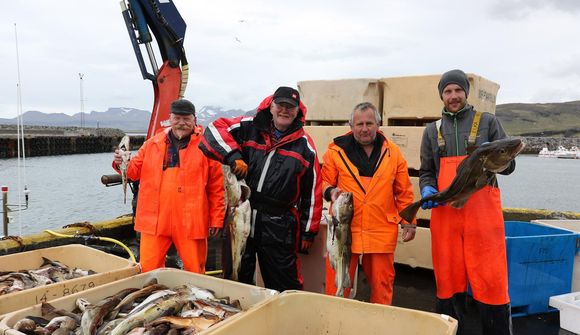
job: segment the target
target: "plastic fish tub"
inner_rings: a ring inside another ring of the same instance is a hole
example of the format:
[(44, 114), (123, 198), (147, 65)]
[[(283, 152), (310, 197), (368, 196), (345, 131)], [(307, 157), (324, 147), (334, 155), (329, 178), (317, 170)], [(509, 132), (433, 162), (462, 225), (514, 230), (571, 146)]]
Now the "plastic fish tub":
[[(209, 276), (197, 274), (181, 270), (166, 268), (144, 273), (100, 286), (92, 289), (55, 300), (50, 303), (55, 307), (70, 311), (74, 309), (76, 299), (81, 297), (87, 299), (90, 303), (95, 303), (126, 288), (140, 288), (152, 279), (157, 279), (158, 283), (163, 284), (171, 288), (182, 285), (188, 284), (213, 291), (217, 297), (229, 296), (231, 300), (238, 299), (244, 312), (236, 314), (216, 324), (209, 329), (197, 334), (205, 334), (239, 318), (261, 304), (267, 302), (279, 293), (276, 291)], [(26, 316), (41, 316), (41, 305), (39, 304), (6, 315), (0, 322), (0, 335), (25, 335), (11, 328), (19, 320)]]
[(37, 304), (42, 302), (46, 302), (92, 288), (107, 283), (135, 275), (141, 271), (138, 264), (114, 255), (111, 255), (93, 248), (77, 244), (35, 250), (2, 256), (0, 256), (0, 271), (12, 271), (38, 269), (43, 263), (42, 257), (59, 262), (71, 268), (79, 268), (85, 270), (94, 270), (96, 274), (47, 285), (32, 288), (0, 296), (0, 317), (4, 314)]
[(368, 303), (314, 293), (299, 291), (285, 291), (279, 295), (242, 316), (214, 330), (211, 334), (291, 335), (295, 334), (312, 335), (326, 334), (349, 335), (398, 334), (396, 335), (428, 334), (436, 335), (443, 334), (456, 334), (457, 321), (449, 316), (402, 308)]
[(548, 303), (550, 297), (571, 292), (572, 275), (578, 235), (574, 232), (527, 222), (513, 221), (506, 221), (505, 226), (507, 253), (509, 292), (513, 316), (534, 314), (547, 312), (551, 310)]
[(550, 306), (560, 309), (560, 327), (576, 334), (580, 334), (580, 292), (571, 293), (557, 296), (550, 297), (549, 302)]
[[(580, 220), (532, 220), (531, 223), (537, 223), (548, 226), (563, 229), (572, 231), (580, 234)], [(580, 292), (580, 238), (577, 244), (576, 254), (574, 260), (573, 272), (572, 287), (572, 292)]]

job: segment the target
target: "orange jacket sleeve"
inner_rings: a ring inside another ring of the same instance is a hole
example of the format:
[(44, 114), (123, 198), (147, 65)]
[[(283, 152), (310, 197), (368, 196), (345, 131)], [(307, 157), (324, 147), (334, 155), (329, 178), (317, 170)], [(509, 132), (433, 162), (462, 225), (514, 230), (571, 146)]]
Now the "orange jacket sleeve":
[(206, 193), (208, 198), (210, 219), (209, 226), (216, 228), (222, 228), (223, 226), (225, 215), (225, 195), (222, 164), (206, 157), (208, 164), (208, 178), (206, 186)]

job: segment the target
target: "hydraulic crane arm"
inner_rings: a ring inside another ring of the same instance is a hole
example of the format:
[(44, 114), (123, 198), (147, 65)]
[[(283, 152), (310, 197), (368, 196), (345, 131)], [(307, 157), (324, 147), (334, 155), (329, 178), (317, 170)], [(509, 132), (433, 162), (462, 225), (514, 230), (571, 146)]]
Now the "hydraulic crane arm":
[[(188, 77), (188, 66), (183, 44), (186, 27), (185, 23), (174, 4), (172, 0), (121, 0), (122, 12), (141, 72), (144, 79), (151, 80), (154, 88), (154, 104), (147, 134), (148, 139), (168, 125), (170, 103), (174, 100), (183, 97), (186, 88)], [(150, 32), (152, 32), (158, 46), (163, 61), (163, 65), (159, 68), (151, 45), (153, 38)], [(140, 45), (144, 45), (151, 65), (151, 72), (149, 72), (144, 60)]]

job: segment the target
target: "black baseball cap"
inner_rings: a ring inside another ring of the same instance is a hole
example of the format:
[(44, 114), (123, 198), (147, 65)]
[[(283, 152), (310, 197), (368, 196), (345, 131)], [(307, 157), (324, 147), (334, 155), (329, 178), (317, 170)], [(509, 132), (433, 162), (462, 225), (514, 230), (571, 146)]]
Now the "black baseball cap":
[(298, 106), (300, 102), (300, 95), (298, 91), (297, 90), (290, 87), (285, 87), (283, 86), (278, 88), (275, 92), (273, 96), (273, 101), (278, 104), (279, 103), (285, 102), (293, 106), (294, 107)]
[(183, 115), (194, 115), (195, 117), (195, 107), (193, 103), (186, 99), (179, 99), (172, 102), (170, 108), (170, 112), (174, 114)]

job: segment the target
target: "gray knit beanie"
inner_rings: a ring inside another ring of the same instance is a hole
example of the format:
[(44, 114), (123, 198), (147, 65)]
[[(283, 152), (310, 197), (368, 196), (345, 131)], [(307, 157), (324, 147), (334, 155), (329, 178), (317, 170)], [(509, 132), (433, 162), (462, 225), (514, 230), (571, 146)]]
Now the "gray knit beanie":
[(460, 86), (465, 92), (467, 97), (469, 93), (470, 86), (469, 81), (465, 73), (462, 70), (457, 69), (446, 72), (442, 75), (438, 85), (438, 89), (441, 99), (443, 91), (447, 85), (452, 84), (456, 84)]

